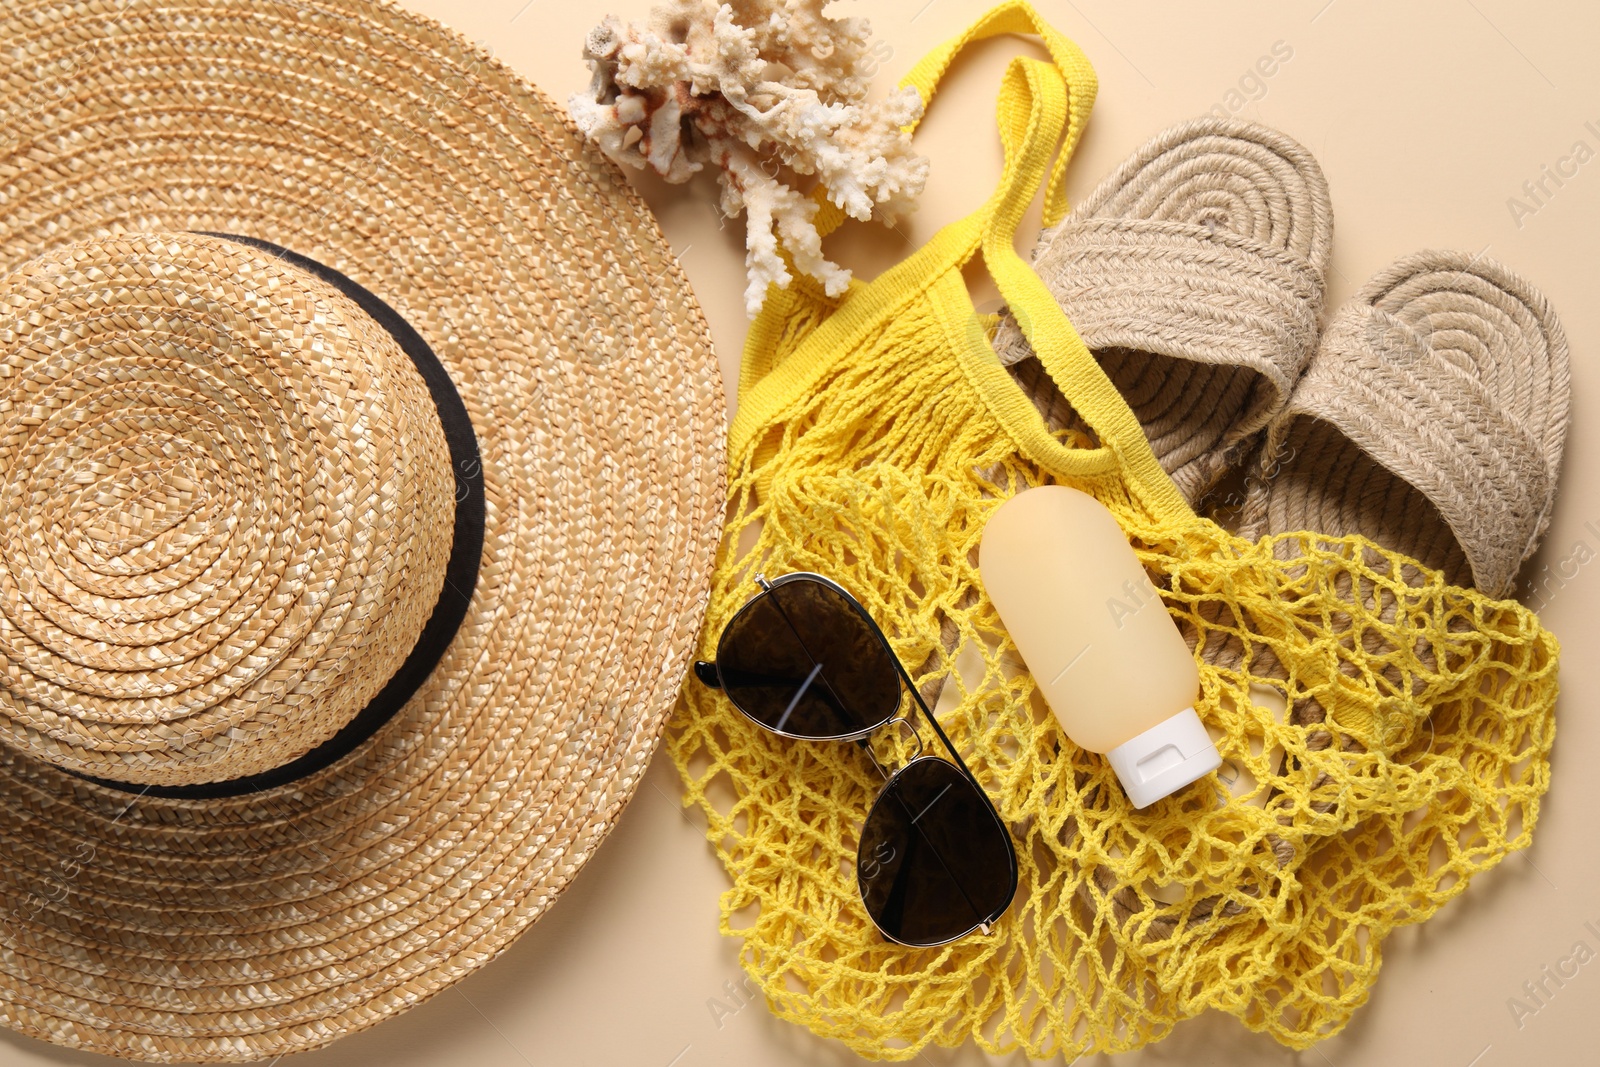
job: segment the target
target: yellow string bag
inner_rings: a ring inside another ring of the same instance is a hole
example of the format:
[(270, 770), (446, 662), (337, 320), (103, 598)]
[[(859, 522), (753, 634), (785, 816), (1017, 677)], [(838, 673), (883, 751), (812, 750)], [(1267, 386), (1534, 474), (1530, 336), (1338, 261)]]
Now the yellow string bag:
[[(1527, 846), (1549, 775), (1558, 646), (1528, 610), (1463, 589), (1361, 538), (1287, 534), (1250, 544), (1191, 512), (1158, 465), (1134, 417), (1012, 242), (1019, 217), (1043, 182), (1046, 225), (1064, 215), (1063, 171), (1093, 103), (1095, 76), (1083, 55), (1021, 2), (1003, 4), (919, 64), (906, 80), (927, 100), (951, 59), (968, 41), (1003, 33), (1038, 33), (1054, 60), (1014, 59), (999, 92), (1004, 175), (991, 200), (880, 277), (831, 300), (805, 279), (772, 293), (749, 335), (731, 438), (729, 521), (699, 651), (709, 659), (724, 624), (756, 590), (752, 574), (812, 569), (838, 580), (864, 601), (926, 692), (942, 686), (939, 719), (1015, 834), (1020, 868), (1019, 895), (994, 934), (922, 951), (884, 941), (862, 910), (855, 881), (856, 833), (882, 778), (855, 746), (787, 740), (761, 729), (691, 678), (668, 747), (733, 884), (722, 898), (722, 932), (743, 939), (741, 959), (776, 1013), (874, 1058), (907, 1060), (929, 1042), (1048, 1056), (1133, 1049), (1164, 1036), (1177, 1021), (1215, 1007), (1297, 1049), (1339, 1031), (1372, 989), (1386, 932), (1425, 919), (1513, 849)], [(1049, 481), (1089, 490), (1115, 512), (1202, 666), (1201, 716), (1215, 733), (1226, 771), (1134, 812), (1104, 759), (1070, 744), (1042, 703), (978, 581), (975, 551), (987, 516), (1011, 493)], [(960, 270), (979, 251), (1047, 371), (1098, 439), (1052, 432), (995, 356)]]

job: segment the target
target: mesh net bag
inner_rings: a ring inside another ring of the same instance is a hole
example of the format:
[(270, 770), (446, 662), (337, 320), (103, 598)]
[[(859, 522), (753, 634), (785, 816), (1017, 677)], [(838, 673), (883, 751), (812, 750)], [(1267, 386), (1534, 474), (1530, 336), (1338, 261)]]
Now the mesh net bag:
[[(700, 645), (707, 659), (730, 616), (755, 592), (754, 574), (814, 570), (848, 587), (875, 617), (1014, 835), (1020, 868), (1017, 898), (994, 932), (932, 950), (885, 941), (862, 910), (855, 879), (856, 833), (883, 779), (856, 746), (787, 740), (763, 730), (692, 679), (668, 736), (669, 750), (733, 884), (722, 899), (722, 932), (743, 940), (742, 962), (776, 1013), (874, 1058), (908, 1060), (929, 1042), (1046, 1057), (1129, 1050), (1162, 1038), (1177, 1021), (1215, 1007), (1297, 1049), (1341, 1030), (1375, 983), (1386, 932), (1427, 918), (1481, 872), (1528, 843), (1548, 781), (1556, 683), (1557, 643), (1522, 606), (1449, 585), (1436, 573), (1361, 538), (1295, 533), (1246, 542), (1189, 510), (1153, 457), (1136, 421), (1011, 242), (1022, 210), (1044, 184), (1046, 225), (1065, 213), (1060, 176), (1093, 101), (1094, 75), (1079, 51), (1020, 3), (1009, 3), (930, 56), (906, 79), (927, 99), (952, 56), (970, 39), (1011, 31), (1039, 33), (1053, 61), (1013, 60), (999, 97), (1005, 176), (991, 201), (878, 279), (833, 300), (803, 280), (771, 294), (746, 343), (738, 413), (730, 433), (730, 514)], [(977, 547), (987, 516), (1014, 492), (1051, 481), (1090, 491), (1115, 513), (1201, 665), (1200, 711), (1225, 762), (1218, 774), (1136, 812), (1103, 758), (1073, 746), (1043, 702), (978, 581)], [(997, 359), (959, 271), (979, 251), (1053, 383), (1094, 433), (1052, 428)]]

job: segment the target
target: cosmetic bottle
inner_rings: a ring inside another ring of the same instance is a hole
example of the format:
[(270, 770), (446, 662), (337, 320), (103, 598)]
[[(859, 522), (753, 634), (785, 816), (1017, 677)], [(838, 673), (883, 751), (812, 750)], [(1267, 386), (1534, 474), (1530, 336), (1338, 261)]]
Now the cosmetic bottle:
[(1195, 659), (1111, 512), (1092, 497), (1068, 486), (1043, 486), (1023, 491), (999, 507), (987, 523), (980, 544), (979, 569), (984, 588), (1040, 690), (1068, 737), (1081, 748), (1106, 755), (1135, 808), (1143, 808), (1218, 768), (1221, 759), (1194, 708), (1201, 687)]

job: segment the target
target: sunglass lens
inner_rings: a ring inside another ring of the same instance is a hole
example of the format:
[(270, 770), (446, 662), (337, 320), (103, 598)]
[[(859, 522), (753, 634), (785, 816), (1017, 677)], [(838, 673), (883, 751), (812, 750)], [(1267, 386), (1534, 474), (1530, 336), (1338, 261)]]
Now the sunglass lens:
[(716, 667), (725, 691), (734, 704), (760, 724), (788, 735), (821, 739), (853, 736), (875, 728), (893, 717), (901, 701), (900, 681), (890, 651), (862, 613), (841, 593), (815, 580), (802, 579), (776, 585), (742, 609), (726, 629), (719, 643)]
[(861, 894), (869, 915), (884, 934), (901, 943), (916, 946), (942, 945), (998, 918), (1010, 903), (1016, 888), (1016, 859), (1009, 836), (978, 787), (953, 764), (935, 757), (921, 757), (904, 766), (887, 784), (864, 823), (858, 855), (858, 878)]

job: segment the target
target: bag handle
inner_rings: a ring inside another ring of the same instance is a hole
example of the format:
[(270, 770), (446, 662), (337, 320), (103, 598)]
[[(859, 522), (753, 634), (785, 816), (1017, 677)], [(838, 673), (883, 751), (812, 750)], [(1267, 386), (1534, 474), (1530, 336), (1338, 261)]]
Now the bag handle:
[[(1045, 283), (1015, 250), (1015, 236), (1022, 217), (1045, 177), (1052, 148), (1063, 135), (1073, 140), (1067, 86), (1058, 67), (1019, 57), (1008, 66), (998, 99), (998, 123), (1006, 160), (1006, 169), (984, 220), (981, 247), (987, 268), (1023, 334), (1061, 392), (1115, 456), (1128, 491), (1156, 518), (1178, 520), (1194, 517), (1191, 509), (1160, 465), (1134, 413), (1081, 338)], [(1002, 403), (995, 411), (1021, 446), (1059, 472), (1073, 477), (1097, 465), (1092, 450), (1068, 450), (1055, 441), (1032, 403)], [(1003, 371), (984, 375), (986, 390), (1020, 395), (1020, 387)], [(1059, 156), (1046, 185), (1047, 207), (1063, 157)], [(981, 355), (998, 365), (998, 358), (986, 343)]]
[[(956, 54), (972, 42), (1004, 33), (1038, 33), (1053, 60), (1013, 59), (1000, 86), (998, 116), (1004, 155), (1003, 175), (993, 194), (977, 211), (944, 227), (919, 250), (869, 283), (852, 282), (849, 295), (785, 359), (773, 361), (798, 296), (771, 291), (746, 340), (738, 406), (729, 434), (730, 458), (739, 454), (780, 413), (815, 389), (838, 353), (851, 347), (917, 293), (937, 286), (936, 308), (996, 415), (1024, 453), (1058, 478), (1119, 481), (1156, 516), (1192, 517), (1192, 512), (1160, 467), (1135, 417), (1038, 277), (1012, 246), (1020, 217), (1044, 184), (1046, 222), (1057, 222), (1065, 213), (1064, 170), (1085, 124), (1097, 87), (1092, 67), (1077, 47), (1042, 20), (1024, 0), (1008, 0), (922, 59), (903, 81), (929, 102)], [(996, 357), (959, 272), (979, 252), (1056, 384), (1101, 437), (1098, 449), (1070, 449), (1054, 437)], [(812, 223), (825, 235), (845, 217), (820, 188), (813, 193), (822, 204)], [(759, 442), (754, 464), (761, 468), (777, 443)]]
[[(971, 43), (1005, 34), (1038, 35), (1068, 86), (1068, 118), (1064, 141), (1049, 176), (1043, 211), (1043, 224), (1050, 227), (1064, 217), (1068, 207), (1065, 190), (1066, 169), (1089, 118), (1098, 92), (1097, 77), (1091, 64), (1079, 47), (1043, 19), (1025, 0), (1009, 0), (986, 13), (960, 35), (945, 42), (923, 57), (899, 83), (899, 88), (914, 88), (924, 103), (924, 118), (937, 88), (956, 56)], [(829, 200), (826, 188), (820, 185), (811, 194), (820, 206), (813, 223), (823, 238), (837, 229), (847, 217), (842, 209)], [(913, 135), (921, 117), (901, 129)]]
[[(799, 348), (779, 357), (791, 334), (793, 316), (806, 314), (806, 279), (797, 277), (788, 289), (769, 289), (763, 308), (750, 324), (741, 357), (737, 407), (729, 431), (729, 454), (735, 454), (790, 401), (814, 387), (830, 352), (848, 344), (882, 315), (893, 314), (906, 293), (966, 264), (980, 247), (983, 223), (1009, 180), (1013, 160), (1008, 153), (1001, 185), (984, 206), (947, 225), (907, 258), (870, 282), (852, 278), (847, 295)], [(933, 49), (901, 81), (899, 86), (914, 88), (927, 106), (956, 55), (970, 43), (1007, 33), (1035, 33), (1042, 39), (1070, 89), (1068, 137), (1052, 173), (1046, 215), (1053, 221), (1066, 212), (1064, 180), (1066, 164), (1091, 110), (1098, 87), (1092, 66), (1078, 47), (1043, 20), (1025, 0), (1008, 0), (980, 17), (961, 34)], [(829, 201), (826, 186), (818, 185), (810, 194), (817, 207), (811, 223), (823, 238), (837, 229), (847, 217), (842, 208)], [(903, 127), (910, 135), (918, 123)]]
[[(919, 62), (900, 84), (916, 88), (926, 107), (955, 56), (970, 43), (1002, 34), (1036, 34), (1044, 43), (1054, 66), (1030, 60), (1035, 65), (1056, 75), (1066, 95), (1065, 128), (1050, 139), (1061, 144), (1046, 184), (1043, 218), (1044, 225), (1051, 226), (1065, 216), (1068, 207), (1065, 190), (1066, 168), (1086, 126), (1099, 87), (1092, 65), (1078, 46), (1045, 21), (1024, 0), (1013, 0), (991, 10), (959, 36), (936, 48)], [(1001, 107), (1005, 108), (1006, 86), (1003, 82)]]

